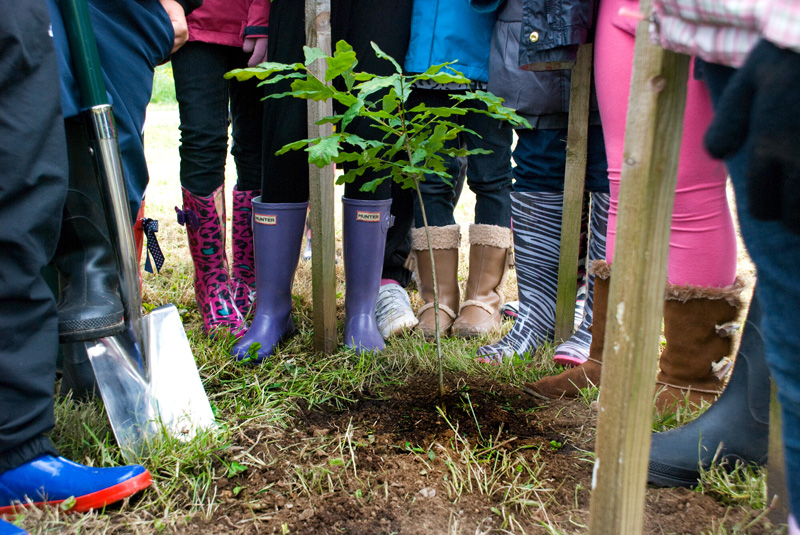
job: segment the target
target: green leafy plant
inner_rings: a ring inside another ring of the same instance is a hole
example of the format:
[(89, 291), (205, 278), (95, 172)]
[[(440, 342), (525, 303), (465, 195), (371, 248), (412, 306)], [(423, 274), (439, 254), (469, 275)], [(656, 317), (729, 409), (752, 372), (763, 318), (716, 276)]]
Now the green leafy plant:
[(227, 476), (229, 478), (234, 476), (247, 470), (247, 467), (235, 461), (233, 461), (229, 466), (229, 470)]
[(407, 441), (404, 446), (403, 449), (404, 449), (410, 452), (419, 453), (425, 453), (426, 451), (425, 449), (418, 446), (412, 446), (412, 444), (411, 443)]
[[(418, 185), (428, 177), (437, 176), (450, 185), (451, 178), (447, 171), (445, 158), (490, 153), (483, 149), (468, 149), (456, 146), (452, 142), (463, 132), (479, 135), (452, 119), (471, 113), (481, 113), (516, 126), (530, 126), (511, 109), (502, 106), (502, 99), (484, 91), (469, 91), (450, 95), (454, 103), (448, 107), (431, 107), (421, 104), (409, 108), (408, 100), (416, 83), (424, 81), (469, 86), (471, 81), (453, 67), (454, 61), (432, 66), (423, 73), (404, 75), (400, 65), (372, 42), (372, 47), (379, 58), (391, 62), (395, 69), (394, 74), (383, 76), (355, 71), (358, 63), (354, 49), (344, 41), (339, 41), (332, 56), (327, 55), (319, 49), (304, 47), (305, 62), (289, 64), (268, 62), (252, 68), (232, 70), (226, 77), (247, 80), (255, 77), (263, 81), (262, 85), (291, 79), (291, 91), (268, 94), (267, 98), (293, 97), (317, 101), (334, 100), (344, 111), (321, 119), (318, 124), (332, 123), (337, 128), (332, 134), (314, 138), (298, 140), (283, 147), (277, 154), (300, 149), (307, 151), (309, 162), (322, 168), (333, 163), (346, 165), (346, 170), (336, 182), (349, 184), (369, 170), (378, 176), (361, 187), (365, 191), (373, 191), (386, 179), (394, 180), (405, 189), (415, 188), (421, 209), (433, 274), (433, 288), (440, 395), (444, 396), (443, 369), (438, 313), (439, 309), (435, 262), (424, 204)], [(369, 139), (348, 132), (347, 127), (356, 117), (366, 119), (379, 134)], [(325, 63), (324, 76), (315, 74), (314, 64), (319, 61)]]

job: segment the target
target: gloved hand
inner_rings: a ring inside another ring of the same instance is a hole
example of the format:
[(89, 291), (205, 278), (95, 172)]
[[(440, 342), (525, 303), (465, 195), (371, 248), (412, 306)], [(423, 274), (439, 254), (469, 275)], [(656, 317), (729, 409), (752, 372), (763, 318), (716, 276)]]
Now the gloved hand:
[(245, 53), (252, 53), (248, 63), (248, 67), (254, 67), (261, 63), (267, 61), (268, 41), (268, 37), (246, 37), (242, 48)]
[(715, 158), (730, 158), (743, 149), (746, 153), (746, 192), (752, 217), (763, 220), (780, 220), (791, 232), (800, 233), (800, 92), (800, 54), (778, 47), (763, 39), (751, 52), (745, 63), (731, 79), (720, 100), (715, 118), (705, 136), (705, 146)]

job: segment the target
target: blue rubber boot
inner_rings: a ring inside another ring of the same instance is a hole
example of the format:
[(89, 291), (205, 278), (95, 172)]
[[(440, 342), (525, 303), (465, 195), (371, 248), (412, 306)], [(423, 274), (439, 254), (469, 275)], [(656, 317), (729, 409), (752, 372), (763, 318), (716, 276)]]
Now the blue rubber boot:
[(652, 435), (648, 476), (648, 483), (663, 487), (689, 487), (696, 486), (700, 477), (700, 468), (707, 469), (715, 457), (718, 463), (733, 466), (736, 461), (747, 463), (764, 464), (767, 458), (769, 426), (770, 376), (765, 359), (763, 341), (760, 328), (761, 314), (759, 303), (753, 295), (733, 371), (726, 387), (715, 403), (696, 419), (681, 427)]
[(29, 533), (25, 530), (0, 518), (0, 535), (29, 535)]
[(100, 508), (128, 497), (148, 487), (151, 483), (150, 473), (141, 465), (105, 468), (90, 467), (73, 462), (62, 457), (43, 455), (20, 466), (0, 474), (0, 515), (13, 513), (27, 506), (57, 505), (70, 498), (74, 498), (74, 503), (69, 512), (83, 512)]
[[(296, 331), (292, 315), (292, 296), (291, 292), (294, 275), (298, 264), (308, 202), (298, 203), (261, 203), (261, 196), (252, 200), (253, 214), (253, 235), (256, 281), (256, 302), (253, 323), (243, 337), (233, 348), (231, 353), (237, 361), (257, 364), (274, 353), (276, 345)], [(259, 349), (250, 351), (253, 343), (260, 343)]]
[(344, 336), (345, 344), (359, 353), (363, 351), (380, 351), (386, 347), (377, 325), (375, 313), (383, 265), (387, 231), (391, 224), (390, 208), (392, 200), (364, 200), (348, 199), (343, 197), (343, 248), (345, 275), (345, 319)]

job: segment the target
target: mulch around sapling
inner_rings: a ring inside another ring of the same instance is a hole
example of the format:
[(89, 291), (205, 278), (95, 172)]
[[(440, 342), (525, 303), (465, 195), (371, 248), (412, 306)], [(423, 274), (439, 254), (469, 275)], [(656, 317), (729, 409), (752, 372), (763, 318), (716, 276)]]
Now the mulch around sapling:
[[(447, 394), (441, 403), (436, 376), (414, 376), (404, 385), (376, 392), (361, 392), (345, 411), (302, 409), (295, 417), (292, 428), (279, 431), (245, 427), (225, 462), (240, 459), (241, 471), (215, 482), (219, 505), (209, 518), (199, 516), (176, 532), (188, 535), (204, 533), (354, 534), (509, 533), (546, 534), (550, 525), (565, 534), (587, 533), (596, 415), (583, 401), (561, 400), (546, 402), (534, 399), (513, 387), (478, 376), (446, 376)], [(644, 527), (647, 534), (697, 534), (721, 525), (732, 526), (758, 514), (744, 507), (727, 507), (705, 495), (685, 489), (648, 489)], [(771, 532), (758, 524), (747, 532), (759, 535)]]

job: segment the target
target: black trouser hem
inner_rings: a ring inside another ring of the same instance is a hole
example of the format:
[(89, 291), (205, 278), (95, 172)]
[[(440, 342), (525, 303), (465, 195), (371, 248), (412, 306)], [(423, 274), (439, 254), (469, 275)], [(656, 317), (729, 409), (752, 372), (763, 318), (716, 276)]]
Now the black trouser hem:
[(9, 451), (0, 454), (0, 473), (16, 468), (29, 462), (43, 455), (48, 455), (59, 456), (58, 451), (47, 436), (43, 435), (40, 435), (28, 441), (21, 444)]

